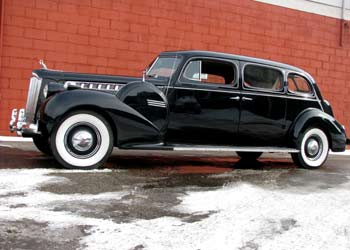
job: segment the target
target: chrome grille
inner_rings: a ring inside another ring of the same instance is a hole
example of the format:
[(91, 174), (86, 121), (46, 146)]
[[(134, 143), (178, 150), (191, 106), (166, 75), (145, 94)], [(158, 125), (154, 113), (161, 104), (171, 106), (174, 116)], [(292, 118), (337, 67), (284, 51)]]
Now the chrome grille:
[(26, 107), (25, 112), (26, 115), (25, 120), (28, 123), (32, 123), (34, 122), (35, 114), (36, 109), (39, 95), (42, 81), (42, 79), (35, 76), (33, 76), (30, 80), (30, 84), (28, 92)]
[(66, 88), (70, 86), (75, 86), (79, 87), (83, 89), (105, 90), (110, 91), (117, 91), (125, 84), (111, 83), (100, 83), (92, 82), (74, 81), (69, 81), (65, 82), (65, 88)]

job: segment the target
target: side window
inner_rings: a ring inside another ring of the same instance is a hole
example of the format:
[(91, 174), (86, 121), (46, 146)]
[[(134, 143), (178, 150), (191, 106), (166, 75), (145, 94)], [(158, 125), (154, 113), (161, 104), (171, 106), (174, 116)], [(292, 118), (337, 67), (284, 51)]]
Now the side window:
[(312, 91), (310, 85), (307, 80), (303, 77), (296, 74), (289, 74), (288, 77), (288, 91), (298, 94), (312, 94)]
[(248, 65), (244, 67), (244, 87), (249, 88), (256, 88), (266, 90), (278, 91), (283, 89), (283, 77), (282, 73), (278, 70), (266, 67), (254, 65)]
[(232, 63), (224, 61), (208, 59), (203, 59), (199, 60), (194, 60), (189, 62), (186, 67), (182, 78), (185, 80), (197, 81), (202, 83), (215, 84), (232, 85), (235, 83), (236, 75), (236, 68)]

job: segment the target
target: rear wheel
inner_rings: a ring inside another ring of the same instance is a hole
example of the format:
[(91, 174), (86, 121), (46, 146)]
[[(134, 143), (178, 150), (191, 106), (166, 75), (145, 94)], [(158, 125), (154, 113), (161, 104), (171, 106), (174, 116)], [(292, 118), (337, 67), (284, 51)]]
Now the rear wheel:
[(255, 160), (259, 158), (262, 154), (262, 152), (243, 152), (237, 151), (239, 152), (236, 152), (239, 157), (244, 160)]
[(310, 128), (300, 135), (298, 142), (298, 147), (300, 151), (299, 153), (292, 153), (291, 155), (293, 160), (296, 165), (303, 168), (314, 169), (321, 167), (327, 159), (329, 150), (329, 144), (328, 139), (325, 133), (321, 129), (317, 128)]
[(64, 118), (61, 121), (55, 128), (51, 136), (51, 146), (54, 157), (66, 168), (87, 169), (92, 169), (101, 167), (108, 158), (113, 148), (113, 135), (109, 124), (103, 117), (93, 112), (87, 111), (77, 111), (68, 115)]
[(42, 152), (44, 154), (51, 156), (52, 154), (51, 145), (50, 147), (49, 139), (48, 137), (39, 135), (37, 135), (32, 138), (33, 140), (34, 145), (36, 146), (38, 150)]

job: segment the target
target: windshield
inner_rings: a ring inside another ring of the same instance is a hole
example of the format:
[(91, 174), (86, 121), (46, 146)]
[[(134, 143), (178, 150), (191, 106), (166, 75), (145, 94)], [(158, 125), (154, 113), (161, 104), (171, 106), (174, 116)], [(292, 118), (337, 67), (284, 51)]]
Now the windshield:
[(176, 70), (180, 62), (180, 58), (170, 57), (158, 57), (146, 74), (149, 77), (157, 78), (159, 77), (163, 77), (170, 78)]

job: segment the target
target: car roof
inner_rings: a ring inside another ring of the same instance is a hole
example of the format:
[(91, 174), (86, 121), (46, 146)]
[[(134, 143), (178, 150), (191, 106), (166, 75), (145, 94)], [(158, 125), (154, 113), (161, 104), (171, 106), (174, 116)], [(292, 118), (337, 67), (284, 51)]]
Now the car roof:
[(226, 53), (209, 51), (195, 50), (184, 50), (182, 51), (166, 51), (159, 54), (162, 56), (167, 56), (181, 55), (189, 57), (193, 56), (216, 57), (233, 60), (245, 61), (247, 62), (263, 64), (271, 66), (285, 69), (298, 72), (304, 74), (310, 78), (313, 82), (315, 82), (311, 75), (305, 71), (297, 67), (291, 65), (278, 62), (265, 59), (258, 58), (238, 55)]

